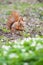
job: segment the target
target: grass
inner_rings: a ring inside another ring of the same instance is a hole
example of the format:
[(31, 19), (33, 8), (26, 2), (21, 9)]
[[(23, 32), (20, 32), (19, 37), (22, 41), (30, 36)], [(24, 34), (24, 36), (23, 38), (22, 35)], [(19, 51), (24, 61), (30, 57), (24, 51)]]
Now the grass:
[[(0, 43), (2, 47), (0, 47), (0, 64), (3, 65), (3, 64), (14, 65), (14, 64), (17, 65), (24, 65), (26, 63), (30, 65), (33, 64), (31, 65), (41, 65), (42, 64), (43, 65), (43, 39), (39, 38), (30, 38), (28, 39), (23, 39), (22, 41), (18, 41), (18, 40), (14, 42), (11, 42), (7, 40), (6, 42), (3, 43), (3, 42), (4, 41), (0, 41), (1, 43)], [(3, 44), (1, 44), (2, 42)], [(33, 44), (34, 42), (34, 46)], [(3, 61), (4, 61), (4, 62), (3, 63)], [(39, 63), (40, 63), (41, 64), (39, 64)]]
[[(30, 7), (31, 9), (31, 7), (34, 8), (33, 11), (36, 11), (36, 8), (43, 7), (43, 3), (35, 4), (31, 5), (33, 4), (25, 3), (14, 3), (10, 5), (4, 4), (5, 5), (0, 4), (0, 10), (1, 14), (10, 15), (11, 11), (14, 10), (19, 10), (23, 15), (25, 11), (25, 10)], [(42, 11), (42, 13), (43, 13), (43, 12)]]
[(43, 7), (43, 3), (36, 3), (38, 4), (34, 4), (33, 7), (36, 8)]

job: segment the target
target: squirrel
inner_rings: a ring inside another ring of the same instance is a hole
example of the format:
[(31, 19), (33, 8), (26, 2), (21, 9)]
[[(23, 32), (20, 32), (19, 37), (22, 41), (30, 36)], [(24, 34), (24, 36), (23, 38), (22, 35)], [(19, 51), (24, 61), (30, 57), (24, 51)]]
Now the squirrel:
[(23, 30), (24, 26), (24, 22), (23, 17), (20, 16), (16, 11), (12, 11), (10, 16), (9, 16), (8, 20), (6, 24), (8, 29), (12, 32), (14, 32), (16, 30)]

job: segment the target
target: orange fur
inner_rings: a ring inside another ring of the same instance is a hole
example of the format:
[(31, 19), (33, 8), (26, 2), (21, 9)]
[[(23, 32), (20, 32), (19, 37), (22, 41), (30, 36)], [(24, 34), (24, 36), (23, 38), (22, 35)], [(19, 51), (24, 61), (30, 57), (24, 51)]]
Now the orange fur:
[(6, 24), (8, 29), (10, 29), (13, 33), (14, 31), (15, 30), (23, 30), (23, 18), (21, 17), (20, 16), (17, 12), (13, 11), (9, 17), (8, 20), (7, 24)]

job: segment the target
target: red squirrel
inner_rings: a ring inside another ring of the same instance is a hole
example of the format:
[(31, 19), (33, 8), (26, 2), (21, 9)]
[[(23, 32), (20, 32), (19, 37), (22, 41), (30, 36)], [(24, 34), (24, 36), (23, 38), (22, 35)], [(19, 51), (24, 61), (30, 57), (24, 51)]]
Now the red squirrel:
[(12, 11), (11, 14), (8, 19), (7, 24), (6, 24), (8, 29), (12, 32), (14, 32), (16, 30), (23, 30), (24, 24), (23, 26), (24, 23), (23, 19), (16, 11)]

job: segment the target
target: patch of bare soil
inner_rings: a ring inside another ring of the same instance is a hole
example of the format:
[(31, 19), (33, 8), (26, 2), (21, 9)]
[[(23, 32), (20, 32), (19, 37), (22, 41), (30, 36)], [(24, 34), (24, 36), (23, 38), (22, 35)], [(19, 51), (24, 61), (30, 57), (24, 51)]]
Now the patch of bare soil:
[[(0, 36), (4, 36), (12, 40), (13, 39), (17, 39), (21, 38), (22, 40), (23, 36), (21, 34), (20, 36), (20, 31), (16, 31), (13, 35), (11, 32), (4, 32), (1, 28), (0, 31)], [(6, 25), (2, 24), (3, 27)]]

